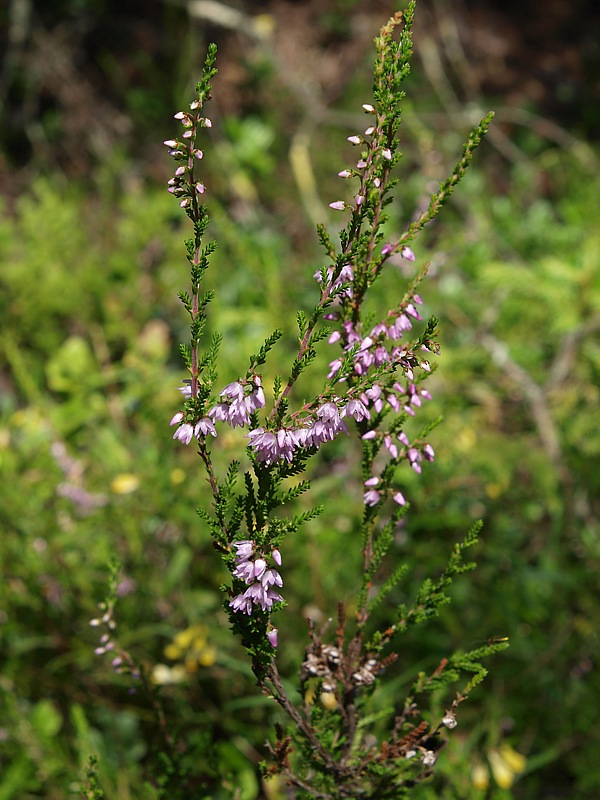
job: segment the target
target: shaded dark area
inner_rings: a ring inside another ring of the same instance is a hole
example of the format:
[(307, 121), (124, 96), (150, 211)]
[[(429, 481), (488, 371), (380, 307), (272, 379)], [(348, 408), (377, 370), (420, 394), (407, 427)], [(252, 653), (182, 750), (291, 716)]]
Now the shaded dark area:
[[(325, 106), (337, 102), (369, 47), (381, 18), (396, 8), (391, 2), (350, 2), (346, 0), (247, 2), (206, 4), (101, 0), (31, 4), (29, 0), (9, 0), (1, 13), (0, 51), (4, 53), (0, 67), (1, 127), (0, 189), (11, 196), (27, 183), (30, 169), (61, 169), (70, 177), (82, 176), (117, 147), (140, 161), (184, 89), (193, 78), (208, 40), (215, 40), (222, 50), (220, 85), (228, 90), (220, 101), (228, 114), (255, 112), (261, 100), (261, 73), (249, 74), (252, 43), (261, 34), (260, 25), (272, 26), (274, 34), (267, 47), (272, 48), (284, 78), (300, 91), (318, 91)], [(420, 69), (421, 73), (438, 72), (446, 90), (461, 104), (480, 97), (512, 109), (532, 111), (584, 138), (595, 138), (600, 131), (600, 6), (593, 2), (561, 0), (500, 3), (462, 0), (442, 1), (423, 0), (419, 3), (415, 35), (421, 40), (417, 56), (425, 61), (422, 33), (431, 40), (431, 56), (440, 61)]]

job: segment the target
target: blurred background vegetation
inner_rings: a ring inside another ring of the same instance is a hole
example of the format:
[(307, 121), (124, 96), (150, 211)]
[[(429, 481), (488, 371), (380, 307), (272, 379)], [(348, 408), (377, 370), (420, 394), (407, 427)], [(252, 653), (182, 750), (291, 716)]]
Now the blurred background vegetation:
[[(224, 577), (195, 508), (208, 500), (195, 452), (172, 444), (168, 421), (177, 408), (185, 319), (175, 295), (187, 278), (182, 245), (186, 220), (164, 187), (172, 166), (161, 143), (177, 131), (171, 115), (189, 101), (209, 40), (218, 42), (220, 53), (204, 167), (214, 237), (219, 241), (211, 279), (217, 294), (211, 321), (225, 334), (221, 376), (224, 384), (245, 370), (247, 357), (274, 327), (283, 327), (291, 349), (295, 309), (315, 302), (312, 274), (321, 262), (313, 227), (316, 221), (338, 222), (326, 206), (345, 190), (336, 175), (355, 156), (344, 139), (365, 123), (359, 106), (369, 99), (372, 38), (396, 6), (387, 0), (144, 1), (86, 0), (7, 0), (0, 10), (0, 191), (0, 519), (0, 800), (81, 797), (88, 755), (98, 755), (98, 783), (108, 800), (154, 797), (146, 778), (162, 735), (149, 700), (93, 652), (98, 643), (89, 622), (106, 592), (111, 557), (123, 563), (116, 617), (120, 638), (159, 684), (175, 737), (185, 743), (196, 789), (186, 797), (227, 797), (238, 786), (240, 800), (284, 797), (278, 785), (261, 786), (256, 767), (274, 710), (256, 691), (244, 657), (229, 635), (217, 588)], [(469, 127), (492, 107), (497, 120), (469, 175), (440, 219), (415, 246), (419, 264), (431, 260), (431, 276), (422, 291), (427, 311), (440, 317), (443, 350), (428, 413), (446, 418), (432, 438), (438, 457), (419, 479), (406, 476), (411, 509), (397, 540), (396, 556), (413, 564), (413, 584), (440, 568), (450, 547), (475, 517), (486, 521), (476, 572), (455, 586), (452, 606), (417, 639), (410, 640), (387, 687), (399, 700), (417, 669), (428, 668), (449, 651), (499, 636), (510, 636), (511, 648), (493, 660), (490, 677), (471, 699), (442, 755), (435, 782), (416, 791), (418, 798), (595, 798), (599, 797), (600, 461), (600, 171), (596, 141), (600, 130), (600, 8), (591, 0), (513, 1), (418, 0), (414, 62), (403, 128), (404, 170), (389, 231), (399, 233), (454, 163)], [(349, 545), (361, 485), (336, 481), (353, 455), (333, 445), (315, 468), (315, 493), (328, 507), (284, 552), (288, 608), (280, 624), (283, 665), (291, 675), (301, 653), (306, 615), (325, 616), (351, 594), (356, 565)], [(401, 292), (407, 278), (399, 267), (373, 300), (385, 311), (388, 292)], [(223, 464), (240, 446), (235, 432), (220, 437)]]

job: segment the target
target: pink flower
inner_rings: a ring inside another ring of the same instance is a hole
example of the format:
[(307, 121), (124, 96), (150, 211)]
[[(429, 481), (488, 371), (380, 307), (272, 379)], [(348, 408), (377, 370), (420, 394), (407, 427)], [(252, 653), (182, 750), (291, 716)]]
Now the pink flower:
[(384, 437), (384, 445), (388, 451), (392, 458), (397, 459), (398, 457), (398, 448), (396, 444), (392, 440), (391, 435), (387, 434)]
[(380, 493), (374, 489), (370, 489), (366, 492), (365, 492), (363, 500), (365, 505), (370, 506), (370, 507), (374, 506), (379, 502), (380, 498)]
[(175, 432), (172, 438), (178, 440), (185, 444), (189, 444), (194, 434), (194, 430), (193, 426), (188, 423), (183, 423)]
[(344, 410), (345, 414), (354, 418), (358, 422), (364, 419), (370, 418), (370, 412), (363, 402), (357, 399), (351, 399), (347, 404)]
[(340, 369), (343, 363), (342, 359), (337, 359), (329, 363), (330, 370), (328, 374), (327, 373), (327, 378), (331, 378), (335, 376)]
[(194, 434), (198, 439), (200, 435), (206, 436), (210, 434), (214, 437), (218, 436), (217, 435), (215, 428), (211, 420), (207, 417), (202, 417), (196, 424), (194, 430)]
[(236, 551), (236, 557), (240, 559), (246, 559), (253, 555), (255, 544), (250, 540), (240, 540), (232, 544)]
[(425, 444), (423, 448), (423, 456), (426, 460), (431, 461), (433, 461), (435, 456), (433, 448), (429, 444)]

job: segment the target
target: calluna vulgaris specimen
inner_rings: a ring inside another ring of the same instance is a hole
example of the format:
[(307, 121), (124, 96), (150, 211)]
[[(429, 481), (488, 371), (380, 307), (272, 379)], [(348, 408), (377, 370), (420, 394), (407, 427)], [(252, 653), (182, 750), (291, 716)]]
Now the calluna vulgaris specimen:
[[(418, 674), (408, 697), (391, 711), (385, 728), (380, 718), (373, 729), (365, 721), (384, 669), (399, 657), (395, 648), (402, 632), (433, 617), (448, 599), (445, 590), (455, 576), (472, 568), (462, 555), (477, 540), (477, 524), (454, 549), (441, 576), (424, 582), (412, 601), (397, 606), (383, 629), (372, 629), (372, 612), (396, 587), (406, 572), (402, 566), (385, 570), (386, 578), (378, 579), (398, 525), (408, 507), (402, 488), (403, 468), (419, 472), (435, 455), (427, 436), (432, 427), (410, 435), (421, 405), (432, 398), (424, 385), (438, 352), (435, 317), (422, 322), (418, 290), (427, 268), (416, 271), (399, 302), (375, 319), (364, 315), (365, 297), (392, 258), (416, 262), (410, 243), (437, 214), (462, 177), (491, 120), (491, 113), (471, 132), (459, 162), (423, 211), (398, 236), (385, 235), (386, 208), (394, 199), (404, 81), (410, 70), (412, 5), (388, 21), (377, 38), (372, 99), (364, 104), (365, 130), (347, 138), (356, 147), (356, 162), (340, 172), (343, 198), (329, 204), (348, 218), (336, 245), (322, 225), (317, 229), (326, 263), (314, 273), (319, 300), (309, 314), (298, 312), (298, 349), (285, 378), (264, 387), (260, 370), (283, 332), (276, 330), (251, 358), (246, 373), (222, 388), (217, 373), (218, 334), (204, 348), (200, 347), (212, 294), (201, 287), (215, 243), (203, 244), (209, 216), (202, 200), (208, 191), (201, 179), (203, 133), (211, 124), (204, 110), (215, 71), (216, 47), (210, 46), (195, 101), (175, 115), (184, 130), (165, 144), (177, 167), (168, 187), (193, 224), (193, 237), (186, 242), (192, 289), (179, 295), (191, 319), (191, 343), (181, 348), (189, 374), (182, 387), (182, 405), (171, 421), (177, 441), (197, 446), (214, 498), (211, 511), (200, 510), (231, 576), (224, 605), (234, 630), (247, 650), (259, 687), (277, 702), (289, 720), (289, 727), (279, 726), (269, 747), (272, 763), (263, 765), (264, 775), (282, 774), (295, 798), (400, 798), (431, 772), (444, 739), (440, 731), (456, 727), (458, 706), (486, 673), (479, 660), (504, 646), (492, 643), (471, 652), (445, 657), (431, 674)], [(309, 627), (309, 640), (299, 674), (300, 705), (295, 705), (285, 688), (277, 666), (278, 631), (273, 619), (285, 619), (285, 538), (320, 512), (319, 508), (290, 517), (279, 516), (281, 507), (311, 488), (306, 480), (284, 489), (284, 479), (302, 475), (309, 459), (336, 437), (359, 437), (362, 449), (363, 496), (361, 538), (352, 544), (362, 550), (363, 566), (352, 616), (340, 604), (335, 626)], [(220, 478), (214, 467), (210, 449), (221, 425), (240, 429), (240, 446), (247, 454)], [(319, 394), (299, 405), (301, 377), (315, 359), (317, 345), (325, 341), (333, 354)], [(419, 701), (434, 691), (441, 712), (421, 711)], [(238, 482), (241, 462), (245, 464), (243, 480)], [(461, 683), (463, 671), (471, 675)]]

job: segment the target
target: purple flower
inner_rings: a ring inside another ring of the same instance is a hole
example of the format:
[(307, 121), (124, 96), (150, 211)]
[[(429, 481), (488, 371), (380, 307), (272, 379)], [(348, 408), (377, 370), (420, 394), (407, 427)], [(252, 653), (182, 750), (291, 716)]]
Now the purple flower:
[(184, 423), (178, 427), (173, 436), (173, 439), (176, 439), (187, 445), (189, 444), (194, 434), (194, 427), (188, 423)]
[(236, 595), (233, 599), (229, 604), (230, 608), (231, 606), (235, 612), (244, 613), (250, 615), (252, 612), (252, 605), (253, 607), (252, 599), (248, 597), (244, 594)]
[(369, 489), (364, 495), (364, 504), (368, 506), (375, 506), (379, 502), (380, 498), (380, 494), (377, 490), (373, 489)]
[[(258, 606), (264, 611), (271, 609), (274, 602), (282, 601), (283, 597), (277, 592), (271, 588), (265, 588), (260, 582), (256, 582), (248, 587), (242, 596), (246, 601), (248, 600)], [(232, 607), (237, 597), (230, 604)], [(252, 613), (247, 611), (246, 613)]]
[(276, 648), (278, 644), (278, 628), (273, 628), (267, 632), (267, 637), (269, 642), (273, 648)]
[(254, 561), (242, 560), (233, 571), (232, 574), (249, 584), (256, 579), (260, 579), (266, 571), (266, 560), (259, 558)]
[(242, 559), (247, 559), (253, 554), (255, 545), (253, 541), (247, 540), (239, 540), (241, 541), (234, 542), (232, 546), (236, 549), (236, 554), (237, 558)]
[(336, 201), (329, 204), (329, 207), (335, 210), (343, 211), (347, 208), (347, 204), (343, 201)]
[(355, 399), (351, 399), (347, 404), (344, 410), (345, 415), (352, 417), (358, 422), (370, 418), (370, 413), (367, 407), (361, 400)]
[[(251, 614), (254, 605), (259, 605), (263, 611), (271, 608), (274, 602), (284, 600), (272, 586), (283, 586), (283, 581), (278, 571), (273, 568), (267, 568), (267, 560), (260, 555), (255, 559), (255, 543), (249, 540), (243, 540), (232, 544), (236, 551), (236, 567), (232, 572), (233, 576), (243, 581), (249, 587), (242, 593), (237, 595), (230, 601), (229, 606), (236, 612)], [(272, 556), (277, 565), (281, 565), (281, 553), (277, 550), (272, 550)]]
[(434, 451), (430, 444), (425, 444), (423, 448), (423, 456), (426, 460), (431, 461), (435, 460), (434, 459)]
[(407, 314), (408, 314), (412, 317), (417, 320), (421, 320), (422, 318), (418, 311), (415, 308), (412, 304), (408, 304), (405, 309)]
[(330, 370), (328, 374), (327, 373), (327, 378), (333, 378), (341, 368), (343, 363), (343, 359), (337, 359), (329, 363)]
[(220, 395), (220, 402), (207, 412), (213, 420), (222, 421), (234, 427), (241, 427), (249, 423), (251, 413), (265, 406), (265, 397), (259, 376), (253, 376), (251, 390), (247, 391), (248, 384), (243, 384), (239, 382), (232, 382), (223, 389)]
[(398, 457), (398, 448), (396, 444), (392, 440), (391, 435), (387, 434), (384, 437), (384, 445), (388, 451), (392, 458), (397, 459)]
[(368, 506), (373, 506), (377, 504), (381, 497), (380, 493), (374, 488), (380, 483), (380, 477), (375, 476), (363, 482), (366, 488), (367, 486), (367, 490), (364, 495), (364, 503)]
[(422, 469), (420, 465), (421, 458), (421, 454), (416, 448), (412, 447), (407, 450), (407, 456), (413, 470), (419, 474), (421, 473)]
[(371, 387), (365, 391), (364, 396), (366, 399), (365, 403), (367, 404), (371, 402), (376, 412), (380, 413), (383, 408), (382, 391), (382, 387), (376, 383)]
[(209, 434), (216, 438), (217, 434), (215, 428), (211, 420), (207, 417), (202, 417), (196, 424), (194, 428), (194, 434), (198, 439), (202, 435), (206, 437)]
[(262, 584), (266, 589), (271, 586), (276, 585), (281, 587), (283, 585), (283, 581), (278, 571), (272, 568), (271, 569), (265, 570), (260, 579)]
[(280, 429), (276, 434), (263, 428), (258, 428), (249, 432), (248, 437), (250, 440), (250, 447), (254, 450), (257, 460), (269, 466), (280, 459), (284, 459), (291, 463), (297, 442), (292, 431), (284, 429)]

